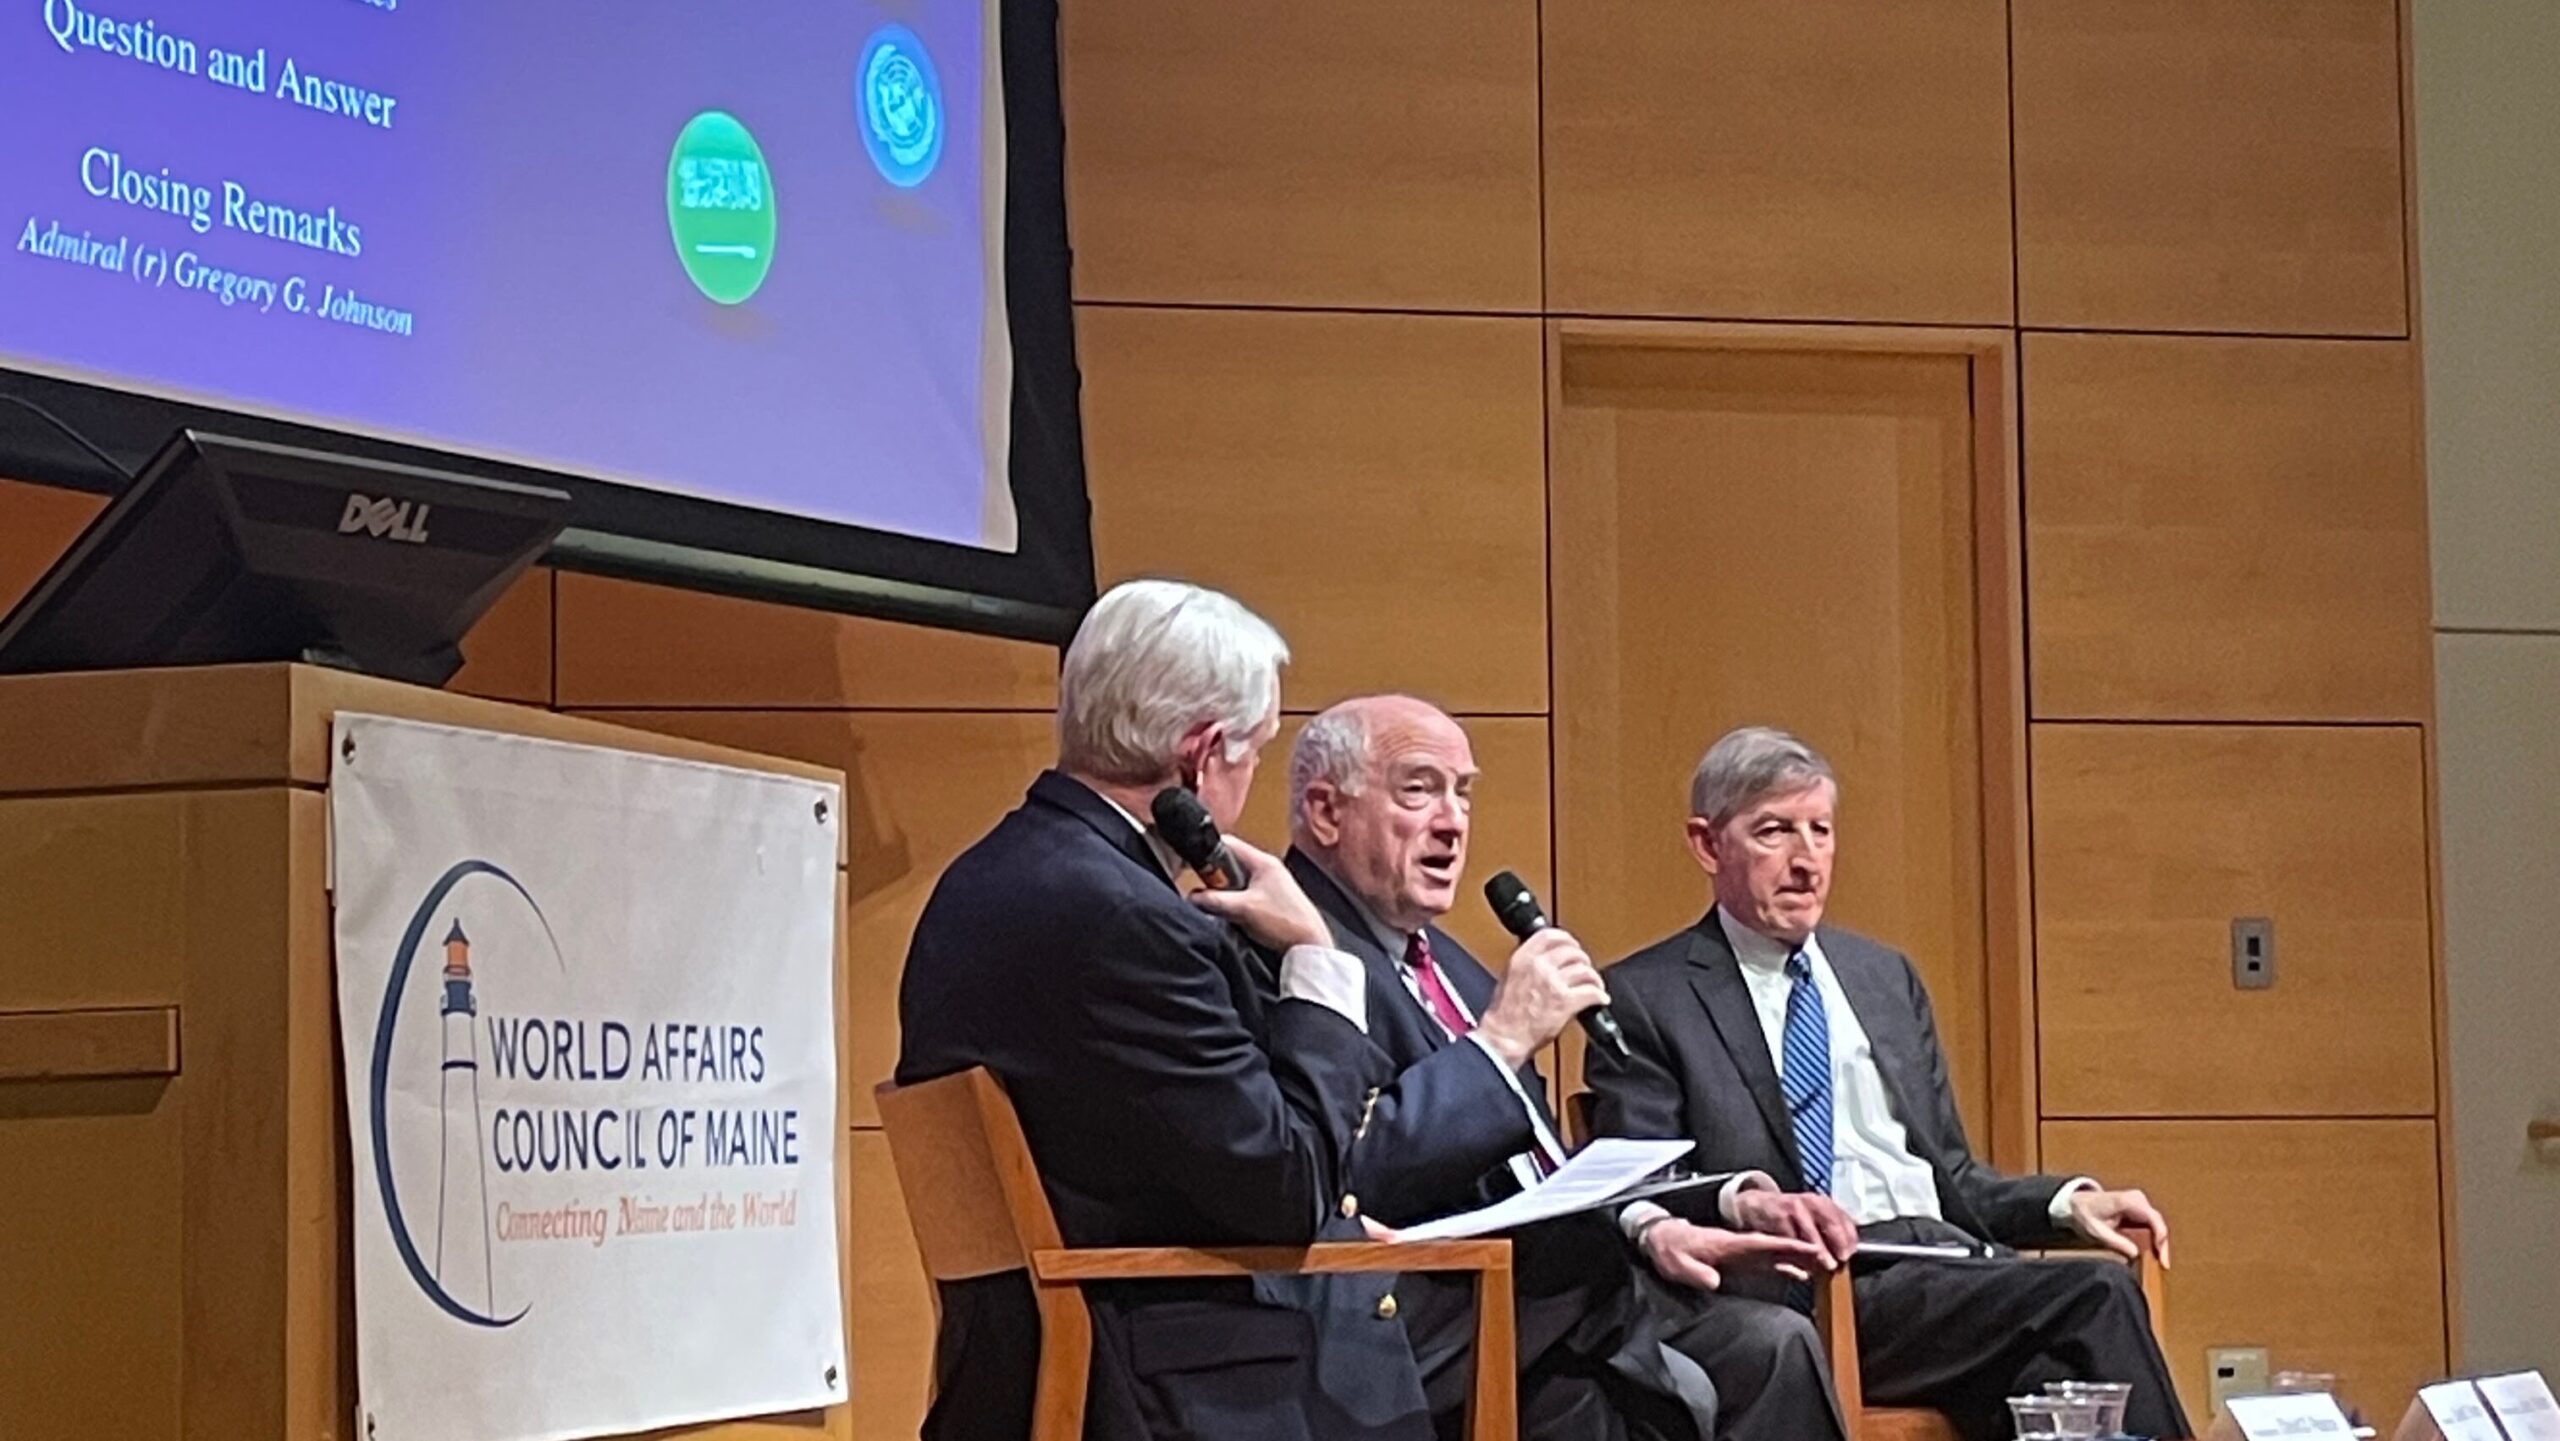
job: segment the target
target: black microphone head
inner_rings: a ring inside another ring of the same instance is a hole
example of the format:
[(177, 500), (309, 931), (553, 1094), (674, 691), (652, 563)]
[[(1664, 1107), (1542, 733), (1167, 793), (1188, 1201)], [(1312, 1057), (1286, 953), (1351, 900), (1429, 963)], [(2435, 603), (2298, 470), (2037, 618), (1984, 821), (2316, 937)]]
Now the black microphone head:
[(1222, 839), (1217, 824), (1197, 795), (1184, 786), (1166, 786), (1153, 797), (1150, 809), (1158, 833), (1193, 870), (1204, 870), (1212, 863)]
[(1516, 873), (1505, 869), (1497, 873), (1486, 882), (1484, 889), (1488, 901), (1501, 924), (1516, 938), (1524, 939), (1550, 924), (1534, 894)]

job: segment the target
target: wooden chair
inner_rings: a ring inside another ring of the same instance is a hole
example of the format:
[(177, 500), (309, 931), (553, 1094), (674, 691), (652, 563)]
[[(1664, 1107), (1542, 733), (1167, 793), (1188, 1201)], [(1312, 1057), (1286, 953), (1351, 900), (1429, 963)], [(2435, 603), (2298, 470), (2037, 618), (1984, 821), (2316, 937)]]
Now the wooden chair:
[[(1945, 1415), (1930, 1409), (1866, 1407), (1860, 1373), (1856, 1318), (1847, 1270), (1824, 1277), (1816, 1286), (1816, 1324), (1830, 1361), (1836, 1389), (1852, 1441), (1962, 1441)], [(2156, 1335), (2166, 1347), (2165, 1299), (2154, 1239), (2146, 1232), (2135, 1232), (2143, 1253), (2133, 1262)], [(1592, 1097), (1586, 1090), (1567, 1097), (1568, 1143), (1578, 1148), (1593, 1136)], [(2047, 1258), (2057, 1262), (2102, 1263), (2114, 1259), (2106, 1256), (2064, 1256)]]
[(1301, 1248), (1066, 1248), (1011, 1102), (990, 1072), (974, 1069), (910, 1086), (881, 1085), (875, 1092), (910, 1220), (929, 1276), (942, 1283), (1023, 1269), (1031, 1281), (1042, 1326), (1032, 1441), (1082, 1441), (1092, 1335), (1084, 1285), (1107, 1281), (1246, 1276), (1256, 1273), (1469, 1272), (1477, 1274), (1476, 1370), (1467, 1423), (1472, 1441), (1517, 1441), (1517, 1370), (1510, 1242), (1500, 1239), (1402, 1243), (1323, 1243)]
[[(1863, 1400), (1856, 1318), (1847, 1269), (1823, 1277), (1816, 1285), (1816, 1327), (1822, 1337), (1849, 1434), (1853, 1441), (1962, 1441), (1946, 1416), (1930, 1409), (1867, 1407)], [(2130, 1264), (2135, 1268), (2156, 1336), (2165, 1339), (2165, 1299), (2155, 1242), (2148, 1232), (2131, 1232), (2143, 1251), (2133, 1262), (2125, 1263), (2110, 1255), (2047, 1255), (2040, 1264)]]

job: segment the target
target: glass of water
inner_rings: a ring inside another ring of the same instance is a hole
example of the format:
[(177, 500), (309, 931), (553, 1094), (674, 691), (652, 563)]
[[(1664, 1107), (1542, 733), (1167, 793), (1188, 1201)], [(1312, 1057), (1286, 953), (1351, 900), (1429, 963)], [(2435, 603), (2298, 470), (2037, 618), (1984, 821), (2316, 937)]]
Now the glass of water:
[(2044, 1390), (2048, 1396), (2094, 1404), (2098, 1409), (2097, 1436), (2116, 1437), (2124, 1434), (2123, 1422), (2132, 1389), (2129, 1383), (2067, 1380), (2046, 1383)]
[(2100, 1435), (2099, 1407), (2095, 1402), (2047, 1395), (2010, 1397), (2008, 1403), (2013, 1415), (2018, 1441), (2095, 1441)]

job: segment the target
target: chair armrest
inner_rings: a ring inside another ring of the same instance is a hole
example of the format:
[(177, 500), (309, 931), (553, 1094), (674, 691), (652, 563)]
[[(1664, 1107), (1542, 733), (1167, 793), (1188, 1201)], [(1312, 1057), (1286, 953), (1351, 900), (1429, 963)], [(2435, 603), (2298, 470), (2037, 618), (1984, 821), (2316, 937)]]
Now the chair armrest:
[(2125, 1226), (2121, 1232), (2136, 1244), (2139, 1255), (2129, 1260), (2118, 1256), (2095, 1243), (2082, 1238), (2073, 1238), (2060, 1245), (2043, 1248), (2031, 1253), (2036, 1259), (2102, 1259), (2118, 1261), (2146, 1273), (2160, 1269), (2158, 1237), (2146, 1227)]
[[(2123, 1234), (2135, 1243), (2142, 1253), (2141, 1260), (2157, 1262), (2158, 1242), (2155, 1233), (2145, 1227), (2128, 1225), (2120, 1228)], [(2082, 1254), (2107, 1254), (2104, 1247), (2085, 1238), (2073, 1236), (2054, 1246), (2039, 1248), (2043, 1253)]]
[(1506, 1239), (1394, 1243), (1366, 1242), (1323, 1243), (1306, 1247), (1189, 1248), (1098, 1248), (1039, 1250), (1030, 1255), (1031, 1268), (1036, 1279), (1055, 1283), (1283, 1274), (1509, 1271), (1512, 1247)]
[(1503, 1441), (1517, 1434), (1517, 1371), (1511, 1243), (1505, 1238), (1401, 1243), (1353, 1242), (1319, 1244), (1305, 1247), (1036, 1249), (1029, 1254), (1029, 1268), (1043, 1295), (1087, 1282), (1281, 1274), (1414, 1272), (1476, 1272), (1475, 1377), (1469, 1397), (1467, 1437)]
[(1865, 1407), (1851, 1268), (1842, 1266), (1814, 1278), (1815, 1324), (1833, 1375), (1835, 1395), (1850, 1437), (1862, 1435)]

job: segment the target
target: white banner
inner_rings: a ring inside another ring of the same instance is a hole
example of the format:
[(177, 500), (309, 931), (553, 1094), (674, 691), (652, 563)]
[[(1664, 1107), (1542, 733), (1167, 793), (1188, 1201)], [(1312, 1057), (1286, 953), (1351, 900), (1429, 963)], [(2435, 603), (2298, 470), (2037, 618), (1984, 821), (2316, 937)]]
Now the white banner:
[(330, 802), (337, 977), (351, 1136), (361, 1434), (375, 1441), (558, 1441), (827, 1405), (849, 1396), (836, 1232), (837, 1069), (833, 972), (839, 796), (834, 787), (792, 778), (370, 716), (337, 717)]

